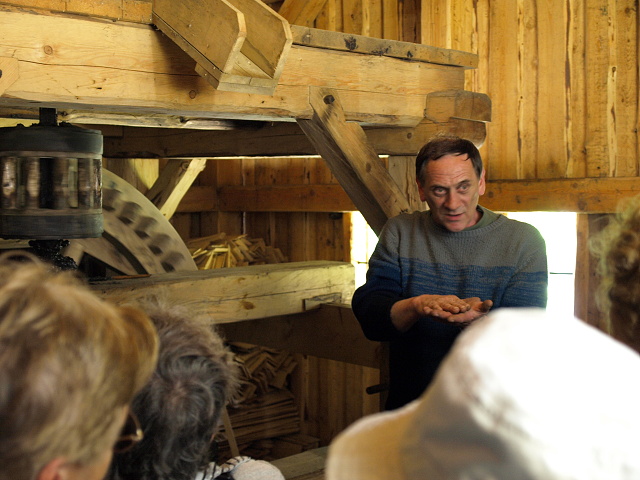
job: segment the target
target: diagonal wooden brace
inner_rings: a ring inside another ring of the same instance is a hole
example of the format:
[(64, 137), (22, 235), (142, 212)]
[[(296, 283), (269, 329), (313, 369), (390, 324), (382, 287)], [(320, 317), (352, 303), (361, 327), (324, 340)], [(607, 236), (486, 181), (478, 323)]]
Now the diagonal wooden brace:
[(328, 165), (355, 205), (362, 213), (373, 230), (378, 234), (388, 219), (410, 209), (408, 201), (385, 167), (369, 142), (360, 124), (346, 121), (336, 90), (321, 88), (310, 88), (310, 101), (314, 114), (310, 120), (296, 119), (299, 125)]

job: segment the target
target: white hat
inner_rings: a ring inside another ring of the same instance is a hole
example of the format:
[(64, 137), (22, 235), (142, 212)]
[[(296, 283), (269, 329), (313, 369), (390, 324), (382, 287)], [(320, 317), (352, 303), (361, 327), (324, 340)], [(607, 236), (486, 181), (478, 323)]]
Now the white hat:
[(542, 309), (522, 308), (498, 310), (472, 325), (459, 338), (441, 366), (433, 382), (421, 398), (402, 408), (365, 417), (342, 432), (330, 445), (326, 470), (327, 480), (401, 480), (482, 479), (522, 480), (591, 479), (614, 480), (640, 478), (640, 356), (634, 351), (578, 319), (554, 315)]

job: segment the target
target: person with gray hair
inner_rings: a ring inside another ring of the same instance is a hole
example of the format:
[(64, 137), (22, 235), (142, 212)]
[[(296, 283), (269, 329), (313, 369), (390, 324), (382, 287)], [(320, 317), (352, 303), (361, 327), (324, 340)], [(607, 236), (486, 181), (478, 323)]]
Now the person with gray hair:
[(0, 480), (101, 480), (106, 472), (114, 449), (120, 450), (129, 447), (142, 437), (130, 412), (129, 405), (135, 393), (144, 385), (154, 369), (157, 356), (157, 335), (149, 319), (141, 310), (130, 307), (117, 307), (97, 297), (72, 272), (58, 272), (27, 254), (10, 253), (0, 257)]
[(145, 438), (128, 451), (114, 456), (109, 478), (113, 480), (188, 480), (222, 478), (241, 480), (284, 480), (278, 469), (266, 462), (243, 457), (235, 457), (226, 463), (212, 457), (211, 449), (214, 435), (218, 432), (223, 411), (238, 385), (238, 369), (231, 352), (224, 344), (222, 339), (215, 331), (208, 317), (194, 315), (184, 306), (166, 305), (161, 299), (142, 299), (138, 304), (149, 314), (158, 332), (160, 343), (159, 358), (156, 371), (134, 400), (131, 407), (138, 417), (145, 434)]

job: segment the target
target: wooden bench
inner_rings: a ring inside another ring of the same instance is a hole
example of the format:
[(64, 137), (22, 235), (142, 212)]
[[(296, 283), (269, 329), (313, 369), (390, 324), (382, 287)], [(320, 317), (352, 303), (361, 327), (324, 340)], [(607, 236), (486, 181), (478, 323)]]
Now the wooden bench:
[(324, 472), (328, 447), (321, 447), (315, 449), (309, 450), (295, 455), (272, 461), (272, 464), (279, 468), (286, 480), (324, 480), (325, 477)]

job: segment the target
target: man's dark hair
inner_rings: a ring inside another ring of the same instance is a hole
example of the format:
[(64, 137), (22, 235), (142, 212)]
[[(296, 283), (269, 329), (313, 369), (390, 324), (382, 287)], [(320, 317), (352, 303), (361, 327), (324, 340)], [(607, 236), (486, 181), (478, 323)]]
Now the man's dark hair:
[(157, 329), (160, 341), (160, 351), (156, 370), (149, 382), (134, 399), (131, 408), (140, 421), (144, 434), (143, 440), (129, 451), (114, 456), (110, 478), (126, 480), (193, 480), (198, 471), (204, 470), (209, 462), (210, 442), (217, 430), (223, 408), (237, 385), (236, 368), (230, 353), (212, 327), (197, 319), (190, 318), (187, 312), (175, 308), (153, 311), (146, 309)]
[(479, 152), (475, 145), (470, 141), (456, 136), (441, 136), (431, 140), (421, 148), (416, 158), (416, 177), (420, 182), (424, 182), (424, 166), (430, 161), (434, 161), (446, 155), (462, 155), (466, 154), (472, 162), (474, 169), (479, 179), (483, 169), (482, 159)]

